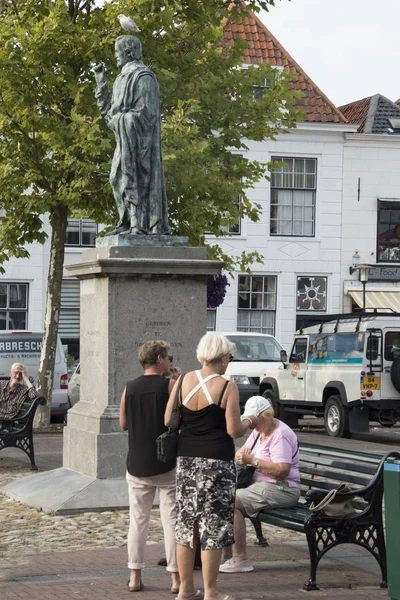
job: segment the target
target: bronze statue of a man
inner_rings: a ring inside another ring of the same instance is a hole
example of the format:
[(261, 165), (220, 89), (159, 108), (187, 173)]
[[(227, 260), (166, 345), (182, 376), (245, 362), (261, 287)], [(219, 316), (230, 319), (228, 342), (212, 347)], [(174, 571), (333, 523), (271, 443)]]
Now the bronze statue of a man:
[(117, 64), (122, 70), (113, 84), (112, 95), (106, 82), (104, 65), (100, 64), (94, 68), (96, 83), (96, 97), (99, 108), (109, 128), (115, 133), (116, 145), (110, 175), (110, 181), (119, 214), (119, 222), (112, 234), (127, 232), (138, 234), (170, 234), (166, 193), (161, 148), (160, 96), (157, 80), (153, 72), (143, 64), (141, 43), (135, 35), (124, 35), (117, 38), (115, 45), (115, 53)]

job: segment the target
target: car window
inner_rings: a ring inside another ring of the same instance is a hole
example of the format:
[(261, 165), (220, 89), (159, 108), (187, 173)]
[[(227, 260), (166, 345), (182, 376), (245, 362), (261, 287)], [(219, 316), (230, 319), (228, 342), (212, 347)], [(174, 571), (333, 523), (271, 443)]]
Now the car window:
[(400, 356), (400, 331), (391, 331), (386, 333), (385, 338), (385, 345), (384, 356), (387, 361), (392, 361)]
[(322, 332), (310, 335), (309, 355), (308, 360), (309, 364), (361, 364), (363, 359), (365, 336), (364, 332), (349, 332), (327, 333)]
[(289, 363), (302, 363), (306, 362), (307, 350), (307, 338), (297, 338), (294, 343), (291, 354)]
[(229, 340), (236, 345), (233, 362), (281, 362), (280, 356), (281, 346), (274, 337), (269, 337), (255, 336), (250, 334), (247, 336), (228, 336)]

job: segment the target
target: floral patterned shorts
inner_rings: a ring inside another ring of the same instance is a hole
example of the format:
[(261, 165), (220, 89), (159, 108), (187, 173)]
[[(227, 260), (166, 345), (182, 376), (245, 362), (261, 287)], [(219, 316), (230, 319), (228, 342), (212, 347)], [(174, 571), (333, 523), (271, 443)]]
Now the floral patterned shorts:
[(176, 493), (177, 507), (176, 542), (183, 546), (193, 547), (193, 531), (196, 522), (198, 524), (199, 536), (202, 550), (213, 550), (229, 546), (234, 544), (233, 527), (236, 481), (236, 471), (234, 461), (227, 461), (216, 459), (185, 457), (177, 457), (177, 489)]

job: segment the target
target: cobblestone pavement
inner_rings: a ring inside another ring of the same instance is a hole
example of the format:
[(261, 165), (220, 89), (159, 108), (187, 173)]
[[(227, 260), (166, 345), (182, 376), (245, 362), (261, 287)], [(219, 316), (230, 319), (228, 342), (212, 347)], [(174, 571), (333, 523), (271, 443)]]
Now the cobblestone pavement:
[[(45, 552), (63, 552), (87, 549), (125, 547), (129, 523), (128, 511), (87, 512), (79, 515), (70, 516), (66, 515), (61, 516), (49, 515), (11, 499), (0, 491), (0, 517), (1, 521), (0, 538), (0, 554), (7, 565), (20, 564), (25, 556)], [(32, 475), (32, 471), (10, 459), (0, 467), (0, 485), (18, 477)], [(159, 510), (153, 509), (149, 528), (148, 545), (161, 543), (163, 539)], [(305, 539), (301, 534), (265, 525), (263, 529), (264, 535), (271, 541), (279, 539), (286, 540)], [(249, 540), (255, 540), (254, 529), (249, 525)]]
[[(64, 516), (49, 515), (10, 499), (0, 492), (0, 600), (69, 600), (73, 598), (84, 600), (118, 600), (129, 597), (126, 588), (128, 573), (126, 566), (126, 538), (128, 527), (128, 511), (120, 511)], [(254, 547), (250, 541), (255, 539), (252, 527), (248, 526), (249, 556), (255, 566), (255, 572), (235, 575), (220, 575), (219, 589), (237, 599), (250, 600), (297, 600), (306, 596), (302, 586), (308, 578), (309, 561), (306, 541), (304, 535), (264, 525), (263, 532), (272, 545), (268, 548)], [(318, 572), (318, 580), (324, 587), (311, 595), (314, 600), (375, 600), (387, 598), (387, 591), (379, 589), (379, 569), (374, 559), (346, 546), (333, 551), (331, 557), (324, 560)], [(146, 588), (144, 592), (147, 600), (166, 600), (172, 597), (169, 591), (170, 579), (164, 568), (157, 566), (157, 561), (164, 553), (159, 511), (154, 508), (151, 518), (143, 577)], [(0, 458), (0, 484), (32, 473), (25, 463), (13, 458)], [(195, 572), (195, 589), (202, 588), (201, 573)]]

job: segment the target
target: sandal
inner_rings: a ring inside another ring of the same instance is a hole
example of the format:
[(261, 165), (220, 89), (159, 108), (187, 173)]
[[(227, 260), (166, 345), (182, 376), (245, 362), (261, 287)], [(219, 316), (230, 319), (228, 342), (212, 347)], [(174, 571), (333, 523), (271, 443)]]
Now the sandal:
[(187, 597), (183, 598), (182, 598), (178, 596), (177, 595), (176, 600), (203, 600), (204, 598), (204, 593), (200, 590)]
[(130, 580), (128, 580), (127, 587), (128, 585), (128, 590), (131, 592), (138, 592), (143, 590), (144, 589), (144, 585), (141, 579), (139, 586), (134, 586), (130, 585)]

